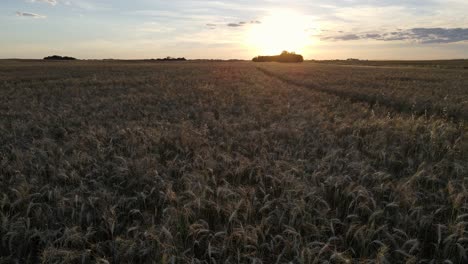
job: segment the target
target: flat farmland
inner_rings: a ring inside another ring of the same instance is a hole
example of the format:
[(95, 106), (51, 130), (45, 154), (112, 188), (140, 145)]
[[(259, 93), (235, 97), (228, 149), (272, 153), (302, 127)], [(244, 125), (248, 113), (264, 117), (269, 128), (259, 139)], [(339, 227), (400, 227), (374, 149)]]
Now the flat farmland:
[(407, 112), (419, 115), (436, 115), (458, 119), (468, 119), (468, 69), (438, 69), (430, 68), (431, 64), (419, 67), (411, 66), (404, 67), (400, 66), (385, 66), (377, 67), (358, 65), (330, 65), (314, 63), (297, 65), (272, 64), (261, 69), (267, 74), (290, 83), (333, 94), (353, 100), (366, 102), (370, 104), (380, 104), (393, 108), (398, 112)]
[(466, 122), (468, 115), (468, 71), (460, 68), (440, 69), (429, 67), (375, 67), (343, 66), (313, 63), (289, 64), (238, 62), (169, 62), (107, 61), (45, 62), (0, 60), (0, 263), (445, 263), (466, 263), (468, 259), (468, 150)]

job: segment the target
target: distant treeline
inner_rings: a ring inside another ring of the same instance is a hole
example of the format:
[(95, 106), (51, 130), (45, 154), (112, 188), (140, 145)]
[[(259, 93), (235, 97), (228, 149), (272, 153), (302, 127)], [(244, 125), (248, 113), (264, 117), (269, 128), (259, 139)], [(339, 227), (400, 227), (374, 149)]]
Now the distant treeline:
[(150, 59), (150, 61), (185, 61), (188, 60), (184, 57), (176, 58), (170, 57), (165, 57), (167, 58)]
[(257, 62), (275, 62), (294, 63), (303, 62), (304, 60), (302, 55), (296, 54), (292, 52), (283, 51), (280, 55), (272, 56), (258, 56), (252, 59), (252, 61)]
[(64, 56), (52, 55), (54, 56), (49, 56), (44, 58), (44, 60), (77, 60), (77, 59), (73, 57)]

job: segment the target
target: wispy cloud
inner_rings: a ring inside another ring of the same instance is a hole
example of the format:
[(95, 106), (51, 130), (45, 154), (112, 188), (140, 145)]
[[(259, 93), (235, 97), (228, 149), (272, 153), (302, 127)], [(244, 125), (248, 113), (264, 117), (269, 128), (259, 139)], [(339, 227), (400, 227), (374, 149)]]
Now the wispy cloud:
[(346, 34), (344, 35), (328, 37), (324, 38), (324, 40), (339, 40), (346, 41), (353, 40), (357, 40), (361, 39), (361, 36), (354, 34)]
[(41, 19), (46, 18), (46, 16), (34, 13), (26, 12), (22, 12), (18, 11), (17, 13), (16, 11), (16, 15), (21, 17), (25, 17)]
[(450, 43), (464, 41), (468, 41), (468, 28), (455, 28), (451, 29), (439, 28), (415, 28), (410, 31), (409, 37), (414, 36), (418, 39), (423, 43)]
[[(248, 22), (247, 21), (243, 21), (234, 23), (230, 23), (226, 24), (226, 26), (231, 27), (241, 27), (250, 24), (261, 24), (261, 22), (257, 20), (253, 20)], [(217, 27), (218, 25), (213, 23), (209, 23), (205, 25), (211, 28)]]
[(213, 30), (216, 29), (217, 25), (212, 23), (207, 23), (206, 25), (209, 29)]
[(40, 2), (49, 4), (53, 6), (54, 6), (59, 2), (56, 0), (30, 0), (30, 2)]
[(468, 28), (411, 28), (413, 29), (402, 30), (380, 33), (362, 33), (344, 34), (324, 36), (320, 39), (331, 41), (341, 41), (364, 40), (396, 41), (410, 41), (423, 44), (446, 43), (452, 43), (464, 41), (468, 41)]

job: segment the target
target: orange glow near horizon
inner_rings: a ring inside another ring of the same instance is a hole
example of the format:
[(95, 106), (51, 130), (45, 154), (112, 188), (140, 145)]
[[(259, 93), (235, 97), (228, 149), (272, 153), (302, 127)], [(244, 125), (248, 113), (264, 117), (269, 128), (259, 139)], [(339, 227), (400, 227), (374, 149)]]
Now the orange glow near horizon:
[(312, 22), (311, 18), (292, 11), (274, 11), (269, 15), (261, 20), (261, 24), (253, 25), (247, 33), (246, 40), (246, 45), (258, 55), (272, 55), (279, 54), (284, 50), (292, 52), (301, 53), (305, 52), (306, 47), (312, 44), (313, 40), (311, 36), (311, 30), (318, 30), (316, 29), (311, 29), (310, 26)]

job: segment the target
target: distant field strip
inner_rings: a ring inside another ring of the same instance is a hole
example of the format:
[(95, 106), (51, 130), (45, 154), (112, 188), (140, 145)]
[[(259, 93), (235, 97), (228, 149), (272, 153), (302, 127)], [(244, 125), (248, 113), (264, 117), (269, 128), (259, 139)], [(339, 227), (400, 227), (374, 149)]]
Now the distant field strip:
[[(298, 73), (294, 71), (294, 67), (289, 68), (285, 67), (284, 68), (273, 65), (273, 67), (257, 67), (257, 69), (267, 75), (288, 83), (324, 92), (348, 99), (354, 102), (366, 102), (372, 107), (376, 105), (380, 105), (388, 107), (398, 112), (403, 112), (411, 114), (431, 116), (432, 115), (453, 119), (454, 121), (463, 120), (468, 120), (468, 88), (460, 88), (459, 94), (451, 94), (451, 91), (447, 88), (447, 96), (453, 97), (465, 101), (450, 102), (445, 98), (441, 100), (437, 98), (427, 98), (427, 94), (421, 94), (419, 99), (417, 96), (407, 97), (400, 95), (398, 88), (392, 91), (392, 87), (376, 89), (372, 88), (365, 88), (366, 86), (371, 87), (377, 84), (369, 79), (368, 83), (361, 86), (356, 86), (349, 80), (345, 80), (349, 85), (337, 85), (331, 82), (324, 81), (324, 75), (320, 79), (307, 76), (307, 72), (302, 71)], [(431, 81), (418, 76), (404, 77), (396, 77), (388, 76), (382, 82), (395, 80), (400, 81), (414, 82), (414, 90), (424, 92), (419, 87), (417, 82), (431, 82)], [(326, 78), (343, 78), (343, 76), (336, 75), (331, 70)], [(338, 73), (341, 65), (335, 66)], [(404, 71), (406, 69), (396, 68), (400, 71)], [(354, 66), (347, 66), (350, 68), (359, 68)], [(433, 80), (434, 84), (439, 80)], [(432, 96), (436, 95), (432, 92)]]

